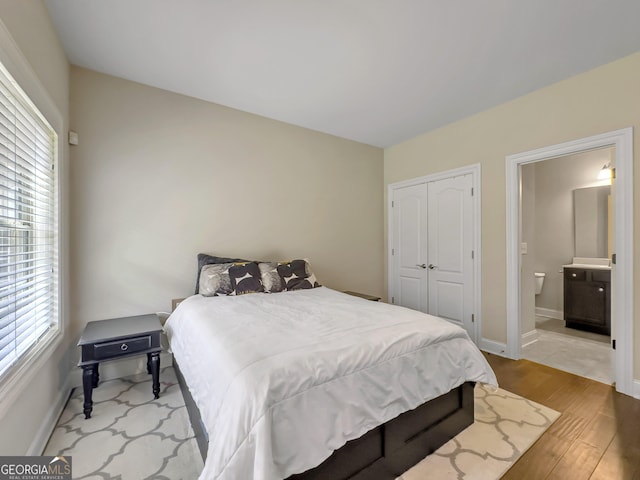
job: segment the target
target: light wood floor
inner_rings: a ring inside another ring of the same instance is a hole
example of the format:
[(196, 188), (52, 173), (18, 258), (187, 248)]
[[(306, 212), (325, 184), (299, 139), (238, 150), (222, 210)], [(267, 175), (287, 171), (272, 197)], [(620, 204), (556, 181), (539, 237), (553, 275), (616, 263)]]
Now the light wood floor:
[(618, 393), (610, 386), (526, 360), (515, 361), (489, 354), (484, 354), (496, 373), (500, 387), (561, 412), (561, 416), (502, 478), (506, 480), (525, 480), (551, 479), (574, 480), (590, 479), (595, 480), (640, 480), (640, 401)]

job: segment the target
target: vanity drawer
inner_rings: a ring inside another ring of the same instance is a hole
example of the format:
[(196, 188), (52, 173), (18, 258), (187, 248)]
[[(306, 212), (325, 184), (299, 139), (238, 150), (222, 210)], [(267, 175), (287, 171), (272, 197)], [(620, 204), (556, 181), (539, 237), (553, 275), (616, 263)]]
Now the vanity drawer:
[(609, 270), (597, 270), (593, 269), (591, 273), (592, 273), (592, 281), (597, 282), (610, 282), (611, 276), (611, 271)]
[(567, 280), (584, 281), (587, 279), (587, 270), (582, 269), (568, 268), (564, 268), (564, 275)]
[(146, 336), (143, 336), (119, 341), (115, 341), (100, 343), (94, 345), (94, 358), (97, 360), (116, 357), (116, 356), (127, 355), (138, 352), (141, 352), (151, 348), (152, 343), (150, 334)]

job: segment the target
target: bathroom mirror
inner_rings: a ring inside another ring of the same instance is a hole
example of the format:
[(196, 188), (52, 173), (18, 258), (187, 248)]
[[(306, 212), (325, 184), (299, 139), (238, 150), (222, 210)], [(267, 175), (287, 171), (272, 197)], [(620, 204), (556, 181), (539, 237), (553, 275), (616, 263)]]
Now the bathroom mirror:
[(576, 257), (608, 258), (608, 218), (610, 185), (577, 189), (573, 190), (574, 204), (574, 226), (575, 240), (574, 245)]

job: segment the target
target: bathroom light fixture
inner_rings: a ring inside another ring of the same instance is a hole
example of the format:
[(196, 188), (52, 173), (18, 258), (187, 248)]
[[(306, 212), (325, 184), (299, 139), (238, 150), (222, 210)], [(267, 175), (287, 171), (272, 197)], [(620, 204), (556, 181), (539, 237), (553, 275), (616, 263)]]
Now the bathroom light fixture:
[(604, 180), (611, 179), (611, 171), (610, 164), (606, 163), (599, 172), (597, 178), (601, 180)]

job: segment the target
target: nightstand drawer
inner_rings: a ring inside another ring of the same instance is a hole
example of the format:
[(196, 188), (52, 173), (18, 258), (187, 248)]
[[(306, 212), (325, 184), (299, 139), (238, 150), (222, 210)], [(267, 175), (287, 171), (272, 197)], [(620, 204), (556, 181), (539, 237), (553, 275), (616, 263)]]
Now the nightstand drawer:
[(152, 344), (152, 339), (150, 335), (138, 337), (119, 341), (115, 341), (100, 343), (94, 345), (94, 358), (97, 360), (108, 358), (112, 358), (121, 355), (127, 355), (133, 353), (144, 351), (151, 348)]

